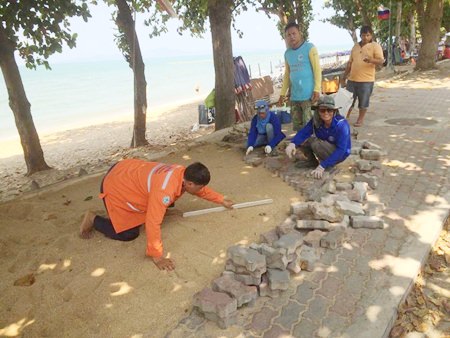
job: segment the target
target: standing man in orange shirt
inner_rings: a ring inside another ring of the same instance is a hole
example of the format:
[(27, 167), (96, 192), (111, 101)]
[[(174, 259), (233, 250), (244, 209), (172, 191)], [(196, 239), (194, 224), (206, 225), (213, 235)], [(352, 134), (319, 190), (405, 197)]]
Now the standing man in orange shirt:
[(358, 98), (359, 115), (356, 122), (354, 124), (355, 127), (359, 127), (363, 124), (365, 115), (369, 106), (369, 100), (372, 93), (375, 79), (375, 74), (376, 66), (384, 64), (384, 58), (381, 46), (377, 43), (372, 41), (373, 32), (370, 26), (362, 26), (360, 33), (361, 41), (353, 47), (344, 75), (344, 80), (348, 75), (347, 88), (348, 90), (353, 93), (354, 98)]
[(139, 236), (139, 228), (144, 223), (147, 239), (146, 255), (151, 257), (156, 266), (160, 269), (172, 271), (175, 267), (173, 259), (164, 257), (161, 236), (161, 226), (166, 210), (185, 192), (195, 195), (212, 202), (223, 205), (227, 208), (232, 208), (233, 202), (226, 199), (222, 195), (205, 186), (210, 182), (210, 173), (207, 167), (198, 162), (192, 164), (187, 167), (154, 162), (149, 162), (137, 159), (126, 159), (115, 164), (104, 177), (101, 186), (101, 193), (99, 197), (103, 199), (109, 218), (105, 218), (88, 211), (85, 215), (80, 227), (80, 236), (85, 239), (91, 238), (94, 229), (113, 239), (123, 241), (131, 241)]

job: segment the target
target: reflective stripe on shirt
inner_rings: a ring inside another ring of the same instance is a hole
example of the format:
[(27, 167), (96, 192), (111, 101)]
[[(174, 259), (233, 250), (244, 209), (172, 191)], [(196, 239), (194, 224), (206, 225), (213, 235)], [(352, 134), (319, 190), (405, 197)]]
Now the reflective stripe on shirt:
[(148, 176), (147, 181), (147, 191), (150, 192), (151, 184), (151, 179), (154, 172), (166, 164), (161, 163), (159, 164), (153, 168), (152, 169)]
[(162, 190), (164, 190), (166, 187), (175, 169), (176, 169), (180, 166), (176, 166), (167, 173), (162, 186)]
[(131, 203), (127, 202), (125, 203), (133, 210), (138, 212), (143, 213), (143, 211), (133, 206)]

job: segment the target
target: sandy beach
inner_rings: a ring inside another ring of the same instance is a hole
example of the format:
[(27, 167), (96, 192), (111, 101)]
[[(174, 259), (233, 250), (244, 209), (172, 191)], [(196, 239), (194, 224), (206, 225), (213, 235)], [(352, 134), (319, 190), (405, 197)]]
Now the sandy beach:
[[(29, 178), (25, 176), (26, 168), (19, 139), (0, 141), (0, 170), (2, 179), (0, 183), (0, 201), (17, 197), (20, 193), (32, 190), (30, 185), (33, 180), (41, 186), (47, 185), (78, 174), (81, 167), (89, 174), (102, 171), (121, 156), (120, 154), (134, 152), (128, 147), (131, 141), (133, 124), (131, 112), (129, 118), (124, 117), (116, 121), (48, 134), (40, 135), (40, 139), (46, 161), (54, 170), (38, 173)], [(198, 126), (198, 105), (202, 102), (197, 99), (181, 105), (169, 105), (147, 112), (147, 139), (150, 144), (147, 151), (160, 152), (170, 146), (175, 146), (182, 141), (192, 140), (213, 131), (213, 126)]]
[[(227, 247), (237, 243), (247, 244), (258, 239), (260, 233), (266, 231), (286, 217), (290, 202), (298, 199), (298, 193), (288, 186), (279, 184), (279, 179), (261, 167), (249, 167), (242, 160), (242, 152), (239, 146), (224, 146), (213, 142), (220, 141), (221, 133), (217, 133), (208, 143), (190, 141), (213, 131), (212, 127), (190, 131), (198, 119), (197, 102), (164, 113), (149, 121), (148, 128), (150, 146), (136, 150), (127, 149), (131, 136), (130, 122), (117, 122), (69, 131), (43, 137), (42, 142), (47, 161), (56, 169), (24, 178), (24, 164), (19, 154), (1, 159), (3, 188), (2, 196), (11, 198), (28, 189), (31, 180), (45, 187), (0, 205), (2, 237), (0, 241), (0, 266), (2, 271), (0, 335), (11, 336), (21, 335), (47, 337), (161, 337), (175, 325), (180, 318), (191, 310), (192, 295), (200, 290), (222, 271)], [(145, 255), (145, 234), (132, 242), (120, 242), (109, 240), (97, 232), (92, 240), (81, 240), (78, 235), (78, 228), (85, 210), (90, 209), (104, 215), (102, 202), (97, 197), (102, 175), (112, 162), (120, 158), (132, 156), (186, 165), (195, 161), (206, 163), (212, 173), (211, 187), (236, 202), (252, 201), (278, 196), (273, 204), (264, 206), (187, 218), (181, 216), (181, 212), (217, 206), (189, 195), (177, 201), (176, 208), (167, 212), (162, 229), (164, 245), (169, 256), (175, 259), (178, 268), (171, 273), (159, 271)], [(29, 286), (12, 286), (22, 276), (35, 281)], [(87, 175), (78, 178), (80, 167), (87, 171)], [(263, 180), (266, 189), (255, 189)]]

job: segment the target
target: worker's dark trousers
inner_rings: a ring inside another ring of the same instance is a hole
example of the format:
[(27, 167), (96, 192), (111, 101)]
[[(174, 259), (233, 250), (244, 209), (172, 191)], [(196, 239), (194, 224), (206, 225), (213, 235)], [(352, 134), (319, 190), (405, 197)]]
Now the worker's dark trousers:
[[(129, 241), (133, 240), (139, 236), (140, 226), (135, 227), (119, 233), (116, 232), (112, 224), (110, 219), (100, 216), (96, 216), (94, 219), (94, 228), (98, 231), (104, 234), (105, 236), (115, 240), (125, 241)], [(102, 181), (100, 188), (100, 192), (103, 193), (103, 182), (106, 176), (111, 170), (115, 166), (112, 166), (108, 171)], [(103, 199), (106, 211), (107, 209), (106, 204)]]

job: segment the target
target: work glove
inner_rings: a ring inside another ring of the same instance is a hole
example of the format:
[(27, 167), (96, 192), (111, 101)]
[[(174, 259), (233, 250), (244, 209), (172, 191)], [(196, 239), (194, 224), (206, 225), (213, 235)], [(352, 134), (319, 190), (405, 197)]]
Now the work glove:
[(286, 148), (286, 153), (289, 158), (292, 158), (296, 153), (296, 145), (294, 143), (290, 143)]
[(325, 170), (321, 165), (318, 165), (317, 168), (312, 171), (311, 174), (315, 179), (321, 179), (323, 176), (323, 174)]
[(250, 146), (247, 148), (246, 155), (248, 155), (255, 149), (251, 146)]
[(268, 144), (265, 148), (265, 152), (266, 154), (270, 154), (272, 151), (272, 147), (269, 145)]

